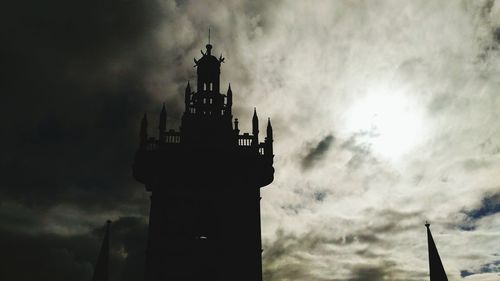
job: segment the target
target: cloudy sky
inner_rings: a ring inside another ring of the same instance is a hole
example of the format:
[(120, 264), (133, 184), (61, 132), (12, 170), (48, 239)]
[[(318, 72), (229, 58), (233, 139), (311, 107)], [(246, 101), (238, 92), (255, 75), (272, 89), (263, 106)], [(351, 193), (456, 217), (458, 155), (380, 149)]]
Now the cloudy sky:
[(12, 1), (2, 7), (2, 95), (1, 110), (2, 138), (0, 204), (0, 280), (90, 280), (100, 244), (105, 219), (113, 219), (112, 280), (139, 280), (142, 276), (149, 198), (143, 187), (132, 179), (131, 166), (138, 139), (138, 126), (144, 110), (154, 117), (166, 101), (170, 128), (178, 128), (183, 108), (183, 90), (188, 80), (195, 82), (194, 56), (198, 58), (207, 40), (207, 28), (211, 26), (215, 55), (224, 54), (221, 85), (231, 82), (234, 98), (234, 115), (240, 119), (241, 130), (250, 131), (252, 109), (256, 106), (261, 120), (271, 116), (275, 135), (275, 182), (262, 190), (262, 216), (264, 277), (265, 281), (292, 280), (428, 280), (427, 248), (424, 222), (429, 219), (449, 280), (500, 280), (500, 1), (389, 0), (381, 1), (217, 1), (55, 0), (51, 1)]

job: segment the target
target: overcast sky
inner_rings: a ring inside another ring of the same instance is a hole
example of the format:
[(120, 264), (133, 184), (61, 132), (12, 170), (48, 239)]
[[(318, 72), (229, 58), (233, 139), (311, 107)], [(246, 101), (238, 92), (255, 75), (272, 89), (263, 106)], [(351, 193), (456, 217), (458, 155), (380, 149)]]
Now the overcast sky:
[(90, 280), (106, 219), (112, 219), (112, 280), (137, 280), (142, 277), (149, 198), (143, 187), (132, 179), (131, 166), (138, 139), (138, 126), (145, 110), (153, 121), (166, 101), (169, 128), (178, 128), (183, 110), (183, 89), (188, 81), (195, 82), (194, 57), (199, 58), (211, 26), (215, 56), (223, 54), (221, 90), (230, 82), (234, 97), (234, 114), (240, 121), (240, 128), (250, 133), (252, 108), (256, 107), (261, 121), (271, 117), (275, 138), (275, 181), (261, 191), (264, 276), (265, 281), (292, 280), (389, 280), (428, 281), (427, 244), (424, 223), (428, 219), (449, 280), (500, 280), (500, 2), (492, 0), (470, 1), (367, 1), (156, 1), (114, 0), (70, 1), (56, 0), (48, 2), (33, 1), (5, 4), (2, 20), (2, 97), (1, 108), (2, 139), (0, 201), (0, 280)]

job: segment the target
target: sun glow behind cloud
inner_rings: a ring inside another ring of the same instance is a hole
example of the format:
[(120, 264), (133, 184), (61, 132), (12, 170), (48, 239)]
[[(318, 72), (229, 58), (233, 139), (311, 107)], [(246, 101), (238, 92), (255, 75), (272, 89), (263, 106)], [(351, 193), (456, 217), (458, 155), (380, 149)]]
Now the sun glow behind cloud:
[(396, 160), (416, 147), (423, 139), (426, 134), (425, 129), (425, 124), (423, 111), (419, 106), (416, 100), (408, 93), (386, 87), (375, 86), (369, 89), (366, 95), (353, 103), (351, 107), (346, 110), (346, 122), (344, 130), (351, 134), (359, 132), (362, 137), (359, 141), (369, 147), (374, 154), (381, 157)]

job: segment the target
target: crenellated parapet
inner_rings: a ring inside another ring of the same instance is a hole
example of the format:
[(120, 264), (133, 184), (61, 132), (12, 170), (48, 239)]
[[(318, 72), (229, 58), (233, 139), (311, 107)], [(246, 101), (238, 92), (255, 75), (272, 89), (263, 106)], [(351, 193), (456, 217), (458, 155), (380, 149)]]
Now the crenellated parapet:
[[(267, 131), (267, 135), (264, 142), (259, 142), (258, 134), (240, 133), (238, 126), (238, 119), (235, 119), (233, 131), (233, 144), (236, 150), (252, 152), (256, 152), (260, 155), (273, 158), (273, 149), (272, 144), (273, 140), (272, 133), (272, 129), (270, 119), (268, 119)], [(173, 129), (165, 130), (161, 124), (158, 137), (148, 137), (147, 119), (147, 115), (145, 114), (141, 123), (140, 136), (140, 144), (139, 151), (155, 151), (160, 149), (163, 147), (181, 146), (183, 144), (181, 131), (177, 131)], [(164, 106), (160, 115), (160, 124), (167, 122), (164, 116), (165, 106)]]

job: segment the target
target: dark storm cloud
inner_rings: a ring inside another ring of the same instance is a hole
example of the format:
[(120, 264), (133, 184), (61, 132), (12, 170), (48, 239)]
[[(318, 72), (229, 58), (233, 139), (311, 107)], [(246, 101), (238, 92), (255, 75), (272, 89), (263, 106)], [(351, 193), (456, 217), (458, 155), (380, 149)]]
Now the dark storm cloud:
[[(120, 218), (112, 225), (112, 276), (114, 280), (141, 280), (143, 273), (146, 226), (140, 217), (147, 214), (148, 197), (143, 187), (132, 178), (131, 165), (138, 142), (138, 127), (143, 113), (147, 110), (150, 123), (150, 135), (154, 135), (162, 100), (167, 102), (168, 128), (178, 126), (183, 107), (182, 94), (188, 79), (193, 86), (194, 72), (191, 56), (195, 48), (197, 56), (209, 22), (213, 29), (223, 31), (228, 22), (218, 20), (219, 8), (197, 10), (199, 3), (166, 1), (57, 1), (43, 2), (35, 1), (6, 3), (3, 8), (2, 34), (5, 39), (2, 43), (3, 82), (0, 90), (5, 94), (0, 105), (0, 122), (8, 137), (0, 138), (0, 145), (5, 148), (0, 159), (0, 168), (3, 172), (0, 193), (1, 243), (5, 245), (0, 264), (9, 266), (9, 270), (0, 270), (1, 280), (89, 280), (102, 236), (102, 231), (87, 233), (88, 228), (107, 218)], [(256, 19), (260, 17), (263, 1), (253, 1), (236, 8), (245, 10), (245, 15)], [(234, 42), (225, 46), (233, 64), (239, 65), (236, 55), (240, 47)], [(217, 37), (235, 38), (238, 34), (235, 28), (228, 33), (213, 33), (213, 40), (221, 40)], [(270, 24), (266, 16), (252, 22), (254, 28), (262, 28)], [(245, 66), (240, 65), (240, 81), (250, 81)], [(217, 54), (221, 52), (221, 44), (216, 46)], [(20, 250), (13, 247), (17, 244), (22, 244)], [(8, 258), (14, 252), (17, 258)], [(131, 219), (130, 214), (140, 216)]]
[[(104, 233), (104, 226), (89, 233), (73, 236), (63, 236), (51, 234), (32, 235), (13, 232), (9, 229), (0, 228), (0, 246), (2, 250), (0, 256), (0, 263), (4, 266), (8, 265), (8, 269), (0, 270), (0, 279), (24, 281), (33, 280), (65, 280), (87, 281), (91, 279), (93, 269), (100, 247)], [(138, 280), (142, 279), (145, 243), (146, 225), (142, 219), (131, 217), (124, 217), (112, 224), (111, 239), (110, 265), (112, 269), (111, 280)]]
[(106, 208), (132, 200), (131, 192), (130, 167), (136, 143), (137, 126), (142, 112), (151, 106), (151, 98), (147, 95), (143, 85), (144, 76), (148, 69), (158, 67), (153, 60), (153, 53), (158, 52), (153, 44), (146, 49), (143, 45), (149, 41), (150, 30), (160, 22), (162, 14), (157, 1), (52, 1), (45, 3), (34, 2), (10, 2), (4, 10), (8, 12), (3, 20), (8, 22), (8, 40), (3, 44), (5, 68), (9, 71), (3, 91), (9, 94), (2, 104), (2, 125), (9, 133), (9, 137), (1, 140), (1, 146), (9, 148), (0, 163), (5, 175), (1, 190), (2, 200), (12, 200), (31, 205), (50, 207), (54, 202), (61, 203), (68, 202), (86, 207), (101, 206)]
[(8, 266), (0, 271), (0, 279), (5, 280), (18, 280), (22, 281), (35, 280), (78, 280), (85, 281), (90, 280), (92, 271), (92, 265), (89, 261), (94, 258), (97, 242), (89, 237), (77, 236), (69, 238), (52, 235), (47, 235), (33, 236), (10, 232), (2, 228), (0, 232), (0, 241), (2, 249), (0, 256), (0, 261), (3, 266)]
[(326, 153), (330, 148), (334, 141), (334, 136), (330, 134), (326, 136), (321, 140), (315, 146), (311, 147), (304, 157), (303, 157), (301, 162), (303, 170), (304, 169), (308, 169), (312, 167), (319, 161), (324, 158), (324, 156)]
[[(56, 1), (47, 2), (31, 1), (6, 3), (2, 18), (4, 39), (2, 46), (4, 77), (2, 85), (1, 124), (6, 136), (0, 139), (0, 144), (4, 149), (0, 161), (0, 167), (3, 171), (0, 192), (0, 241), (2, 250), (0, 264), (7, 267), (0, 270), (0, 280), (90, 280), (102, 237), (102, 231), (88, 234), (86, 230), (106, 216), (120, 217), (129, 213), (141, 215), (147, 212), (147, 200), (142, 187), (134, 182), (131, 175), (131, 165), (137, 142), (138, 123), (144, 110), (156, 111), (151, 95), (144, 86), (145, 75), (153, 69), (161, 68), (166, 63), (156, 60), (160, 51), (151, 38), (151, 30), (160, 23), (164, 15), (158, 1)], [(122, 218), (113, 224), (112, 261), (114, 280), (137, 280), (142, 277), (145, 225), (140, 219)]]

